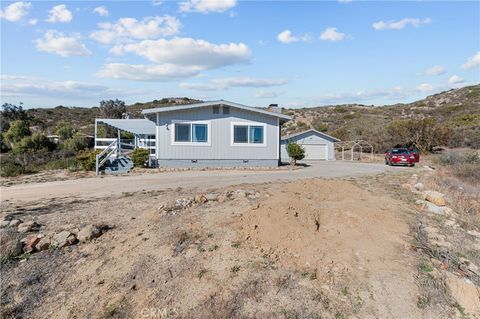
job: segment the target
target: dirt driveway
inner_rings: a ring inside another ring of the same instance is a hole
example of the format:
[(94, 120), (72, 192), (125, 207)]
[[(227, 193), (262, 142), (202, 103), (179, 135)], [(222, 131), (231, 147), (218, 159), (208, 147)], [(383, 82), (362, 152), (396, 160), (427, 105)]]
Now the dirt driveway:
[(143, 190), (166, 190), (180, 187), (185, 188), (197, 188), (201, 190), (245, 183), (252, 184), (273, 182), (290, 181), (308, 178), (330, 178), (377, 174), (389, 171), (402, 171), (410, 168), (393, 168), (380, 164), (361, 163), (355, 162), (329, 161), (331, 162), (310, 162), (309, 166), (296, 170), (279, 170), (251, 171), (246, 170), (218, 171), (201, 171), (167, 172), (155, 174), (136, 174), (120, 176), (107, 176), (100, 178), (95, 177), (82, 179), (18, 185), (9, 187), (2, 187), (1, 192), (2, 200), (17, 201), (30, 201), (51, 198), (75, 196), (86, 197), (102, 197), (129, 192), (135, 192)]

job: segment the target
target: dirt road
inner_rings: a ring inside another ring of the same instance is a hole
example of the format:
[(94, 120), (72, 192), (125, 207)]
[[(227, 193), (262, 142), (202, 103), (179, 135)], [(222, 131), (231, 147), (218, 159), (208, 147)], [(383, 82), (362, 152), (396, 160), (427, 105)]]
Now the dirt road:
[(409, 168), (397, 167), (393, 168), (380, 164), (373, 164), (335, 161), (337, 162), (316, 162), (307, 167), (296, 170), (246, 171), (199, 171), (169, 172), (154, 174), (140, 174), (121, 176), (108, 176), (100, 178), (86, 178), (82, 179), (18, 185), (9, 187), (1, 187), (1, 200), (18, 201), (30, 201), (51, 198), (75, 196), (86, 197), (105, 197), (126, 192), (135, 192), (143, 190), (164, 190), (177, 187), (206, 189), (246, 183), (253, 184), (271, 182), (291, 181), (308, 178), (329, 178), (377, 174), (389, 171), (402, 171)]

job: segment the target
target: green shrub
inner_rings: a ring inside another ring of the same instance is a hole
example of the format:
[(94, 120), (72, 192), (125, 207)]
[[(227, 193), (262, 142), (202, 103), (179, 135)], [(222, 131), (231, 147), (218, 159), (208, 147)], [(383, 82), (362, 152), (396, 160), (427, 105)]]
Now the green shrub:
[(94, 171), (96, 167), (96, 156), (99, 152), (100, 151), (87, 150), (83, 150), (78, 153), (76, 157), (82, 168), (87, 171)]
[(24, 172), (23, 167), (19, 164), (13, 161), (6, 161), (2, 159), (1, 163), (0, 164), (0, 176), (3, 177), (12, 177), (20, 175)]
[(41, 167), (41, 170), (49, 170), (62, 169), (66, 169), (70, 171), (77, 171), (83, 168), (79, 160), (78, 160), (74, 157), (69, 157), (71, 158), (67, 158), (50, 161)]
[(14, 146), (12, 150), (15, 154), (34, 153), (41, 150), (45, 149), (51, 151), (55, 149), (56, 145), (49, 140), (45, 135), (39, 133), (35, 133), (34, 135), (28, 136), (23, 137), (19, 142), (14, 144)]
[(323, 132), (327, 132), (328, 130), (328, 126), (326, 124), (322, 123), (319, 123), (314, 126), (314, 128), (318, 131)]
[(60, 140), (64, 141), (73, 137), (74, 131), (73, 127), (68, 123), (64, 121), (60, 121), (60, 122), (57, 126), (55, 132), (55, 134), (59, 136)]
[(305, 156), (305, 152), (304, 148), (300, 145), (296, 143), (288, 143), (286, 148), (287, 150), (287, 152), (292, 161), (291, 160), (291, 164), (295, 165), (297, 160), (302, 160)]
[(68, 139), (63, 143), (62, 148), (66, 150), (75, 151), (73, 152), (78, 152), (87, 148), (87, 144), (84, 137), (80, 136), (75, 136), (73, 137)]
[(14, 145), (25, 137), (31, 135), (31, 133), (28, 122), (20, 120), (16, 120), (11, 122), (8, 131), (3, 134), (6, 143), (12, 148)]
[(139, 167), (143, 167), (147, 164), (149, 157), (149, 150), (141, 148), (136, 148), (132, 153), (132, 160), (134, 164), (134, 166)]

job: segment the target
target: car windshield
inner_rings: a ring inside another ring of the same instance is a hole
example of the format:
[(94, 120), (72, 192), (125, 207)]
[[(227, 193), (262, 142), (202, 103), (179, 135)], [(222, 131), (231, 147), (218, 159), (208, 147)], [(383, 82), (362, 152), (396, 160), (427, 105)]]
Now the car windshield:
[(392, 152), (390, 153), (395, 154), (409, 154), (409, 151), (406, 149), (392, 149)]

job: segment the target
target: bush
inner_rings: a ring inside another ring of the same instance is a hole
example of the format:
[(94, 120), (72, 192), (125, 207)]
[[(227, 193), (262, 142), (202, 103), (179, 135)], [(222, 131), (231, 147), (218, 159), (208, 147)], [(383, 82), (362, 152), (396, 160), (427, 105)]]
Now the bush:
[(47, 162), (46, 164), (41, 167), (41, 170), (51, 170), (62, 169), (66, 169), (70, 171), (77, 171), (83, 168), (80, 162), (76, 158), (72, 157), (68, 158), (59, 159)]
[(75, 136), (66, 140), (65, 140), (62, 146), (63, 149), (76, 152), (86, 149), (88, 145), (87, 144), (84, 137), (80, 136)]
[(286, 148), (288, 154), (291, 159), (291, 164), (294, 165), (295, 165), (297, 160), (302, 160), (305, 156), (305, 151), (303, 147), (296, 143), (288, 143)]
[(433, 160), (438, 164), (448, 166), (466, 164), (480, 164), (480, 156), (478, 152), (472, 151), (464, 152), (454, 151), (450, 151), (439, 155)]
[(41, 150), (45, 149), (49, 151), (53, 151), (55, 149), (56, 145), (49, 140), (45, 135), (38, 133), (32, 134), (34, 135), (24, 137), (17, 143), (14, 146), (12, 150), (15, 154), (34, 153)]
[(11, 122), (8, 131), (4, 133), (3, 137), (4, 137), (6, 143), (12, 148), (14, 145), (25, 137), (31, 135), (31, 133), (28, 122), (20, 120), (16, 120)]
[(55, 134), (59, 136), (60, 140), (64, 141), (73, 137), (74, 131), (73, 127), (70, 124), (63, 121), (61, 121), (57, 126), (55, 132)]
[(82, 168), (87, 171), (94, 171), (96, 167), (96, 156), (99, 152), (100, 151), (87, 150), (83, 150), (78, 153), (76, 157)]
[(148, 161), (150, 153), (149, 154), (149, 150), (141, 148), (136, 148), (132, 153), (132, 160), (134, 164), (134, 166), (139, 167), (144, 167)]
[(13, 161), (7, 160), (7, 161), (2, 159), (0, 167), (0, 176), (3, 177), (12, 177), (17, 176), (22, 174), (24, 170), (23, 169), (22, 165), (19, 164)]

